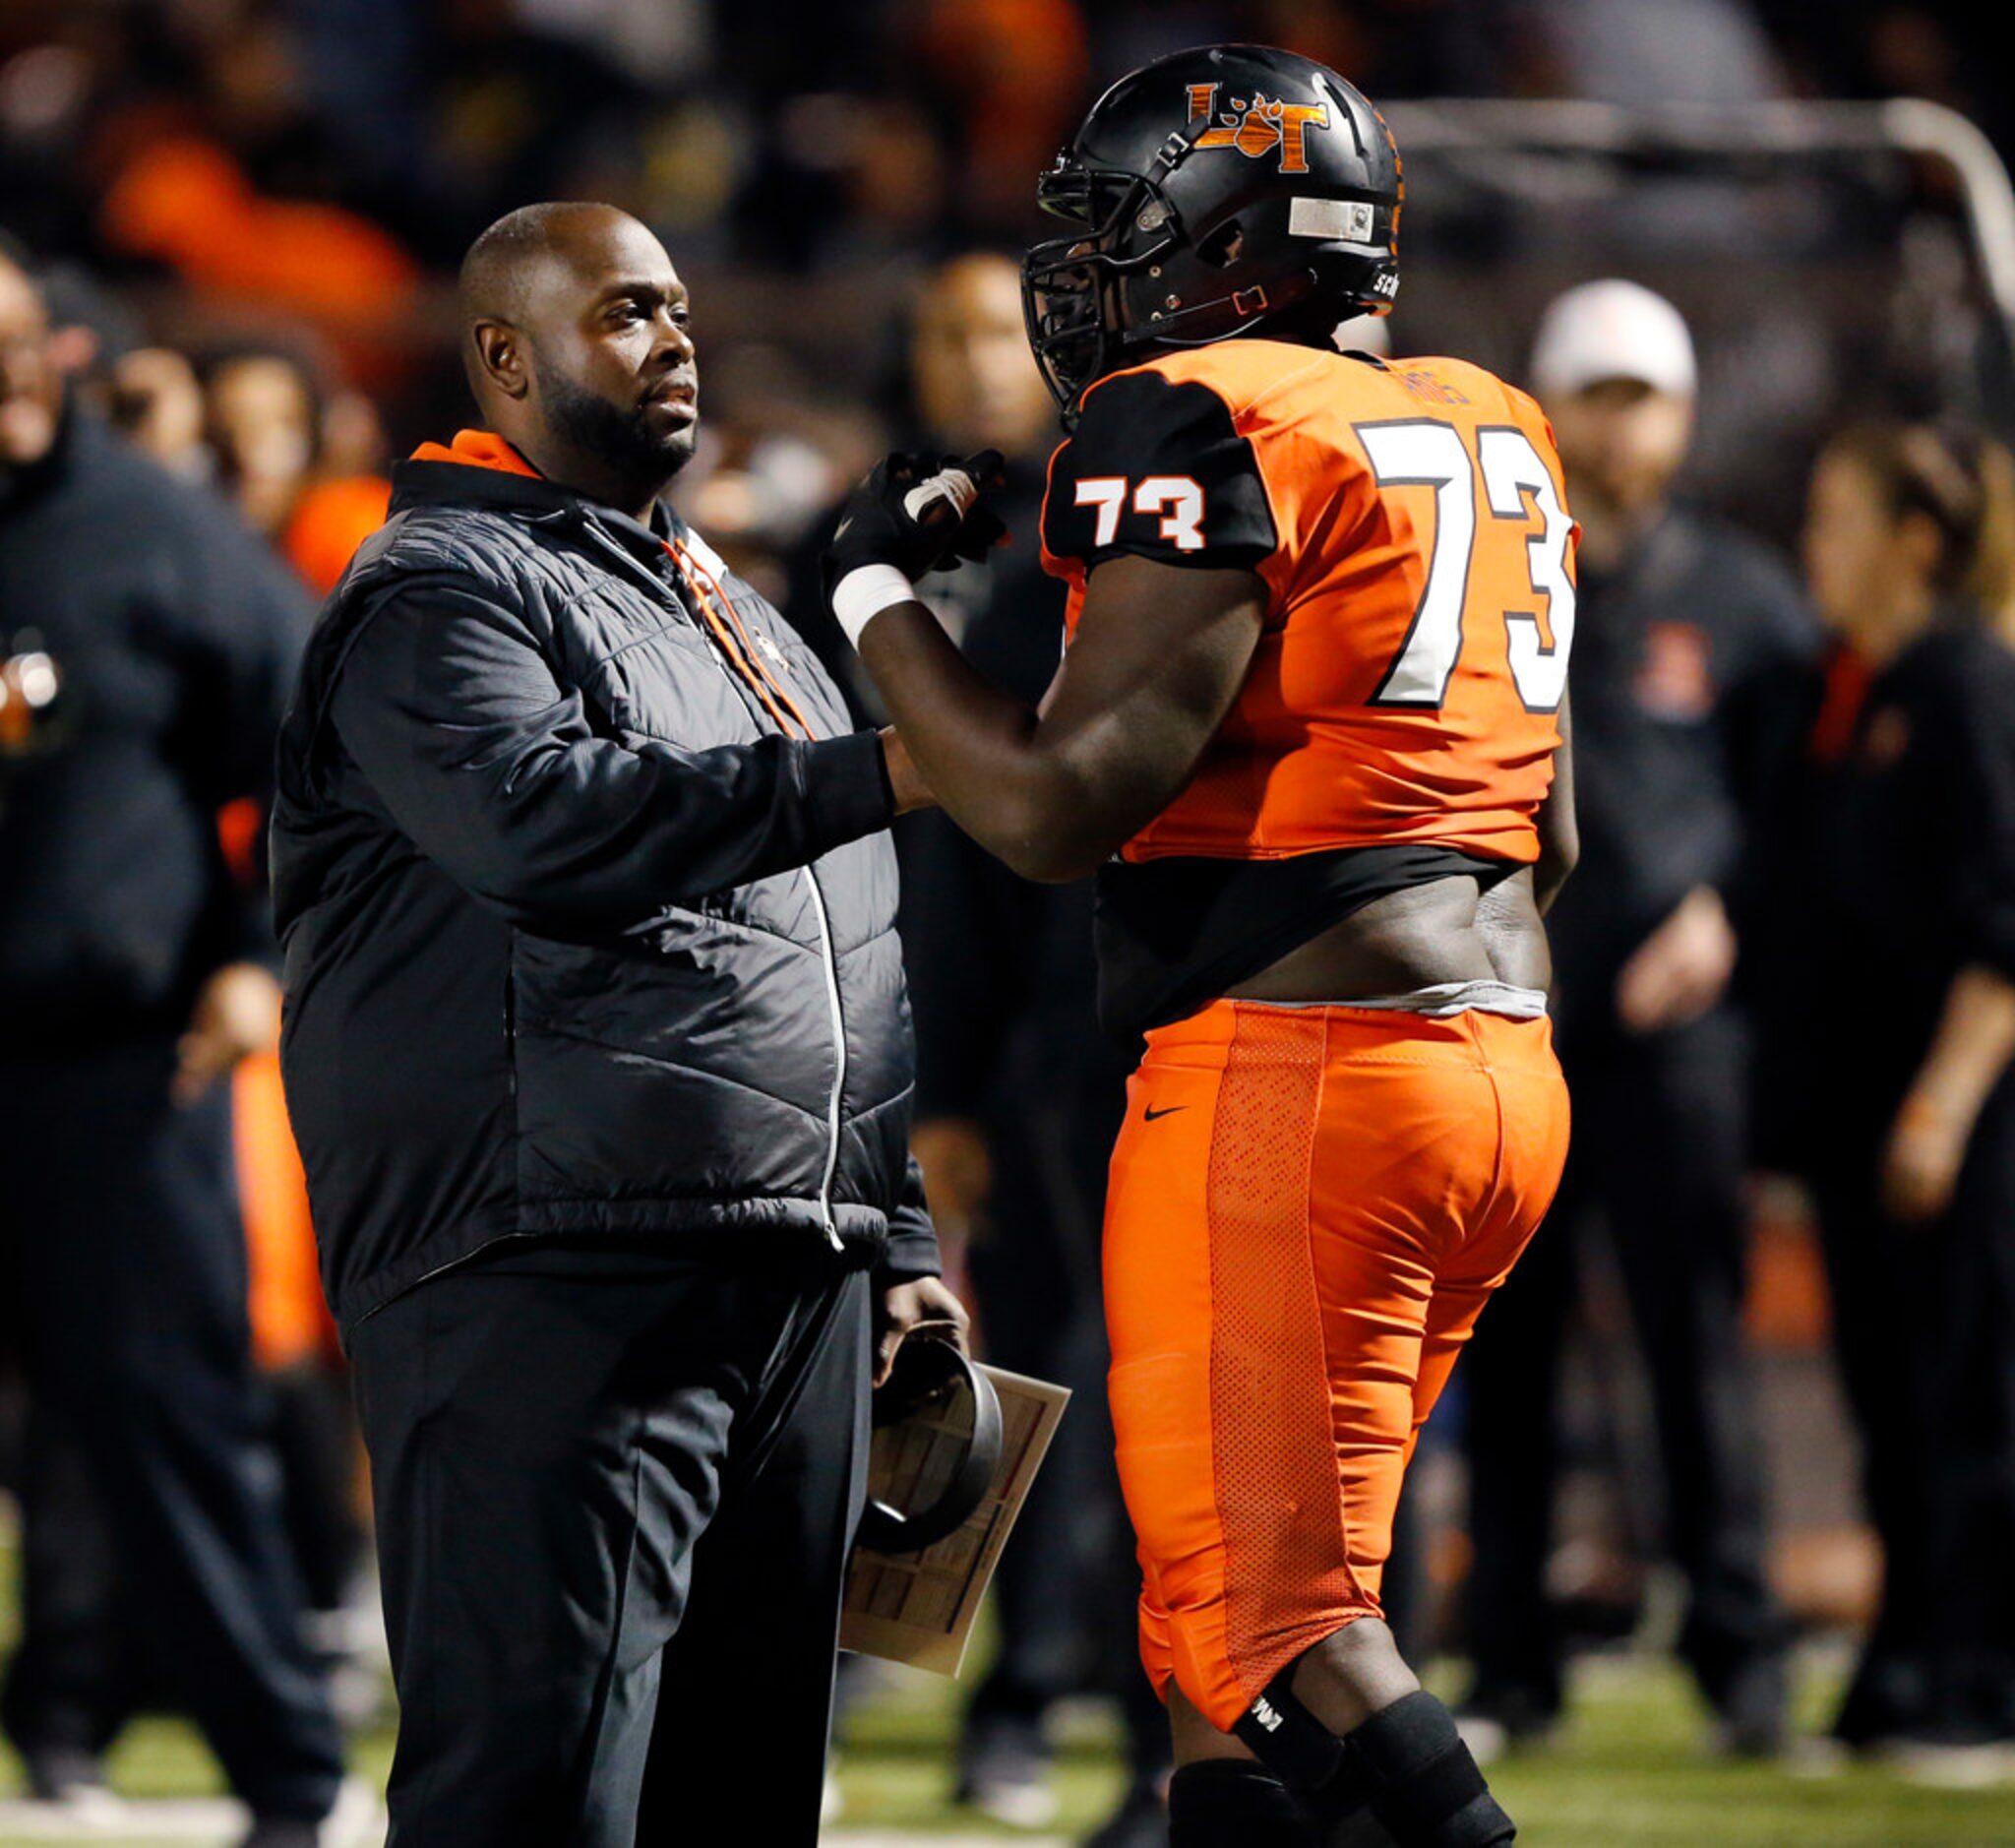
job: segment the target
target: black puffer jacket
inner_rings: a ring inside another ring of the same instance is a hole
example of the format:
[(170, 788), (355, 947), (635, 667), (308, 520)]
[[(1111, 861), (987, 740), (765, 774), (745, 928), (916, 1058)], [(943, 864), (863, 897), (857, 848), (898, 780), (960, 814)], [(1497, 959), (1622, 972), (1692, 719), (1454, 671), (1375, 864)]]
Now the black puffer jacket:
[(323, 612), (281, 741), (273, 841), (276, 920), (286, 945), (285, 1077), (333, 1306), (346, 1328), (397, 1294), (503, 1236), (659, 1236), (681, 1251), (837, 1242), (897, 1275), (935, 1271), (937, 1253), (906, 1145), (914, 1059), (898, 941), (887, 787), (874, 734), (850, 734), (839, 694), (792, 630), (683, 530), (667, 525), (733, 604), (713, 617), (657, 533), (537, 478), (436, 460), (402, 466), (388, 525), (363, 547)]
[(118, 1041), (169, 1039), (182, 1030), (203, 982), (223, 962), (275, 953), (263, 892), (253, 903), (225, 865), (216, 813), (236, 797), (266, 801), (275, 733), (312, 610), (299, 585), (218, 498), (170, 477), (84, 408), (70, 406), (55, 448), (32, 468), (0, 472), (0, 654), (45, 650), (62, 676), (63, 698), (49, 711), (45, 750), (0, 757), (0, 1054), (41, 1057)]

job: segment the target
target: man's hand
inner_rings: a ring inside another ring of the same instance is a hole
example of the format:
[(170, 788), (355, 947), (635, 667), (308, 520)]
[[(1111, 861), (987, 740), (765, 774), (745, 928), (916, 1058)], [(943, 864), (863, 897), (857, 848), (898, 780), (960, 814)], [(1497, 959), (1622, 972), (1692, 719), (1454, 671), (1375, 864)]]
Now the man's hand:
[(277, 1047), (280, 1027), (281, 998), (279, 985), (270, 971), (255, 963), (232, 963), (215, 970), (201, 989), (189, 1025), (177, 1043), (178, 1067), (171, 1087), (175, 1102), (192, 1103), (246, 1057)]
[(965, 1349), (970, 1317), (940, 1277), (923, 1277), (892, 1285), (884, 1290), (876, 1308), (876, 1366), (873, 1384), (879, 1387), (887, 1380), (898, 1350), (905, 1336), (922, 1326), (946, 1327), (950, 1337), (959, 1348)]
[(901, 815), (920, 809), (937, 806), (936, 800), (895, 727), (884, 727), (880, 734), (896, 815)]
[(1940, 1216), (1950, 1204), (1971, 1137), (1973, 1122), (1967, 1113), (1953, 1109), (1916, 1090), (1902, 1104), (1889, 1136), (1880, 1174), (1883, 1207), (1900, 1225), (1923, 1225)]
[(1695, 888), (1629, 956), (1618, 978), (1615, 1004), (1622, 1025), (1632, 1033), (1646, 1035), (1687, 1023), (1707, 1013), (1723, 996), (1734, 971), (1739, 944), (1718, 893), (1704, 886)]

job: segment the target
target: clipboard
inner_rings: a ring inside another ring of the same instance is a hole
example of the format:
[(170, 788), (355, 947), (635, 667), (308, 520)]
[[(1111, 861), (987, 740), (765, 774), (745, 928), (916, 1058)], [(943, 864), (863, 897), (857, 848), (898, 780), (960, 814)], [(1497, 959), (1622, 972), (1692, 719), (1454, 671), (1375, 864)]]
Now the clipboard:
[[(840, 1648), (955, 1677), (961, 1668), (977, 1611), (1071, 1394), (1064, 1387), (982, 1364), (1000, 1401), (1003, 1427), (1002, 1456), (984, 1498), (960, 1528), (919, 1553), (894, 1554), (858, 1546), (850, 1563), (839, 1630)], [(967, 1433), (922, 1419), (877, 1434), (870, 1459), (869, 1494), (899, 1506), (915, 1506), (934, 1497), (963, 1451)]]

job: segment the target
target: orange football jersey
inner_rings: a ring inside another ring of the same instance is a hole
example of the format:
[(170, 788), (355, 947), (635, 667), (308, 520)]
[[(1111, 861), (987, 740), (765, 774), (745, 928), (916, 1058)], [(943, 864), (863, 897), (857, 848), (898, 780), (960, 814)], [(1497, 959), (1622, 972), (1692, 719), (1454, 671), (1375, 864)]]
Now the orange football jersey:
[(1479, 367), (1447, 357), (1389, 362), (1252, 339), (1168, 354), (1101, 381), (1085, 395), (1078, 427), (1053, 458), (1042, 523), (1045, 567), (1069, 585), (1067, 634), (1074, 636), (1090, 573), (1113, 555), (1255, 570), (1271, 592), (1263, 634), (1246, 682), (1187, 787), (1122, 850), (1130, 862), (1178, 855), (1261, 861), (1334, 848), (1432, 844), (1494, 860), (1530, 863), (1539, 853), (1534, 817), (1550, 785), (1574, 615), (1574, 535), (1551, 430), (1535, 401)]

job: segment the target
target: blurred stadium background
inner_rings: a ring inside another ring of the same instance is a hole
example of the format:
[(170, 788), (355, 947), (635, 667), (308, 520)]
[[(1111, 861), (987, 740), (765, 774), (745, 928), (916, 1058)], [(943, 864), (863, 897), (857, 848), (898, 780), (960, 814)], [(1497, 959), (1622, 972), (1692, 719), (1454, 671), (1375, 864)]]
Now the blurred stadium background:
[[(1989, 8), (1853, 0), (0, 0), (0, 230), (47, 267), (57, 321), (86, 331), (88, 389), (167, 465), (221, 486), (318, 586), (380, 515), (389, 461), (466, 420), (453, 341), (452, 269), (469, 238), (504, 210), (540, 197), (605, 198), (656, 227), (693, 287), (706, 403), (702, 448), (677, 498), (736, 568), (781, 601), (824, 512), (910, 417), (909, 337), (919, 282), (948, 257), (1017, 247), (1034, 233), (1033, 181), (1103, 81), (1183, 44), (1252, 38), (1322, 58), (1390, 109), (1408, 179), (1395, 350), (1460, 353), (1519, 379), (1538, 310), (1560, 288), (1598, 275), (1633, 276), (1679, 304), (1702, 354), (1701, 423), (1685, 485), (1788, 553), (1815, 446), (1842, 415), (1877, 406), (1960, 411), (2006, 433), (2014, 410), (2015, 215), (2000, 162), (2015, 137), (2015, 92)], [(1678, 1605), (1661, 1559), (1647, 1410), (1616, 1280), (1595, 1267), (1573, 1342), (1561, 1531), (1549, 1585), (1581, 1639), (1568, 1728), (1496, 1775), (1534, 1843), (2015, 1841), (2015, 1789), (1930, 1790), (1879, 1769), (1736, 1764), (1706, 1755), (1695, 1698), (1667, 1660)], [(1799, 1714), (1820, 1721), (1873, 1595), (1877, 1560), (1862, 1522), (1810, 1225), (1796, 1188), (1761, 1179), (1754, 1190), (1747, 1325), (1763, 1359), (1757, 1418), (1770, 1454), (1772, 1575), (1801, 1632)], [(857, 1678), (842, 1726), (838, 1829), (905, 1841), (1012, 1830), (951, 1802), (955, 1690), (879, 1672)], [(254, 1255), (262, 1359), (277, 1373), (327, 1362), (268, 1071), (241, 1073), (241, 1184), (266, 1238)], [(1448, 1690), (1462, 1686), (1457, 1592), (1467, 1565), (1456, 1391), (1431, 1437), (1415, 1488), (1432, 1636)], [(1057, 1812), (1035, 1838), (1067, 1841), (1100, 1821), (1123, 1785), (1109, 1706), (1090, 1694), (1061, 1716)], [(92, 1825), (36, 1816), (0, 1748), (0, 1842), (221, 1840), (227, 1826), (200, 1808)], [(169, 1715), (129, 1727), (111, 1761), (115, 1788), (136, 1799), (200, 1797), (220, 1785), (189, 1731)], [(365, 1648), (350, 1669), (359, 1765), (381, 1777), (389, 1755), (388, 1695)], [(12, 1641), (13, 1521), (0, 1495), (0, 1655)], [(0, 640), (32, 614), (0, 609)]]

